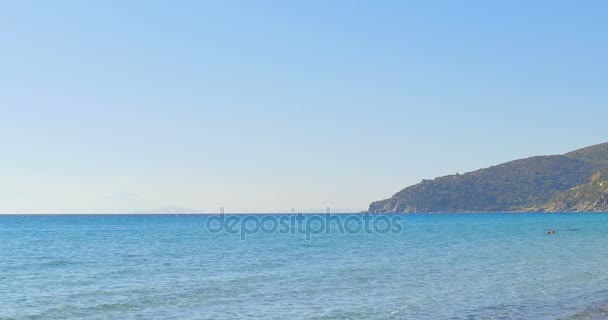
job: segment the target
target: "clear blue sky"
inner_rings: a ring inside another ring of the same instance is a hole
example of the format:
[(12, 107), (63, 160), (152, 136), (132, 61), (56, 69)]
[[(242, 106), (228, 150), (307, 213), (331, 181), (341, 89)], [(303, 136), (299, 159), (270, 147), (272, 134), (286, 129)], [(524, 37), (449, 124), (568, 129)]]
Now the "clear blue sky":
[(561, 153), (584, 146), (608, 141), (607, 109), (608, 5), (601, 1), (109, 1), (5, 1), (0, 4), (0, 176), (0, 213), (163, 211), (165, 207), (180, 207), (195, 211), (214, 212), (223, 205), (229, 212), (273, 212), (291, 209), (310, 210), (330, 206), (339, 210), (364, 210), (371, 201), (388, 197), (397, 191), (424, 178), (467, 171), (526, 156)]

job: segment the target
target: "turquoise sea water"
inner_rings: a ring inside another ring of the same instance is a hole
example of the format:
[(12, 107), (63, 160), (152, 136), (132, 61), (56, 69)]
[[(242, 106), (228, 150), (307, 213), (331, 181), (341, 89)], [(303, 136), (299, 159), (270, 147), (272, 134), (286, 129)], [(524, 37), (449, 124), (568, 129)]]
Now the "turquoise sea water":
[[(238, 234), (210, 233), (206, 228), (208, 216), (145, 215), (91, 216), (0, 216), (0, 319), (434, 319), (605, 319), (608, 303), (608, 214), (433, 214), (403, 216), (401, 232), (380, 234), (368, 232), (316, 234), (308, 240), (300, 233), (259, 232), (242, 239)], [(557, 234), (547, 236), (546, 231), (553, 229)]]

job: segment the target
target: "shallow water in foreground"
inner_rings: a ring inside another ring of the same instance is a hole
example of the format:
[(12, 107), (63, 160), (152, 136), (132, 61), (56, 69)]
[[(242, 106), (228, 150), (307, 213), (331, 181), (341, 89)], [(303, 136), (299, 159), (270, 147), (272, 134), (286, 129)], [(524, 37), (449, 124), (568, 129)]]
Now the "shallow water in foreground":
[[(303, 234), (259, 233), (248, 235), (243, 241), (238, 234), (210, 233), (205, 229), (208, 216), (145, 215), (93, 216), (0, 216), (0, 319), (9, 319), (288, 319), (605, 319), (608, 310), (608, 214), (433, 214), (402, 216), (402, 230), (397, 233), (313, 234), (308, 241)], [(553, 236), (545, 233), (550, 229), (557, 231)]]

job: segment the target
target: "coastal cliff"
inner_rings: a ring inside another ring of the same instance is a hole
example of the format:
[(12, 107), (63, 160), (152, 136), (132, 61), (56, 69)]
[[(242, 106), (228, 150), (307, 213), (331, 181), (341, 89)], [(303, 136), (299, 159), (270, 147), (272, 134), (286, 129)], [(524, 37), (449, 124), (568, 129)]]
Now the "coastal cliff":
[(608, 171), (603, 171), (593, 175), (589, 182), (575, 187), (558, 195), (542, 207), (542, 211), (553, 212), (608, 212)]
[[(540, 156), (517, 160), (467, 173), (446, 176), (424, 181), (420, 183), (406, 188), (387, 199), (374, 202), (370, 205), (368, 211), (372, 213), (463, 212), (543, 211), (608, 211), (608, 207), (603, 207), (601, 199), (594, 199), (602, 193), (592, 192), (593, 187), (585, 187), (596, 173), (608, 169), (608, 142), (570, 152), (563, 155)], [(564, 210), (567, 208), (585, 208), (585, 210)], [(573, 190), (580, 190), (572, 195)], [(608, 186), (605, 182), (601, 187)]]

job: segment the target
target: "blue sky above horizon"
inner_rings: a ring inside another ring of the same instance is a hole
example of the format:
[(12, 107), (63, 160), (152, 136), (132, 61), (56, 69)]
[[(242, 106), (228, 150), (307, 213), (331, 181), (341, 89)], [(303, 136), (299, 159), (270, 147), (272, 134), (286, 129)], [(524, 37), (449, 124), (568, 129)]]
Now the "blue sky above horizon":
[(527, 156), (562, 153), (608, 140), (606, 75), (608, 71), (607, 4), (601, 1), (177, 1), (15, 1), (0, 3), (0, 144), (5, 148), (0, 161), (0, 213), (71, 213), (187, 211), (216, 212), (220, 206), (231, 212), (271, 212), (321, 209), (328, 205), (339, 211), (365, 210), (371, 201), (382, 199), (421, 179), (468, 171)]

